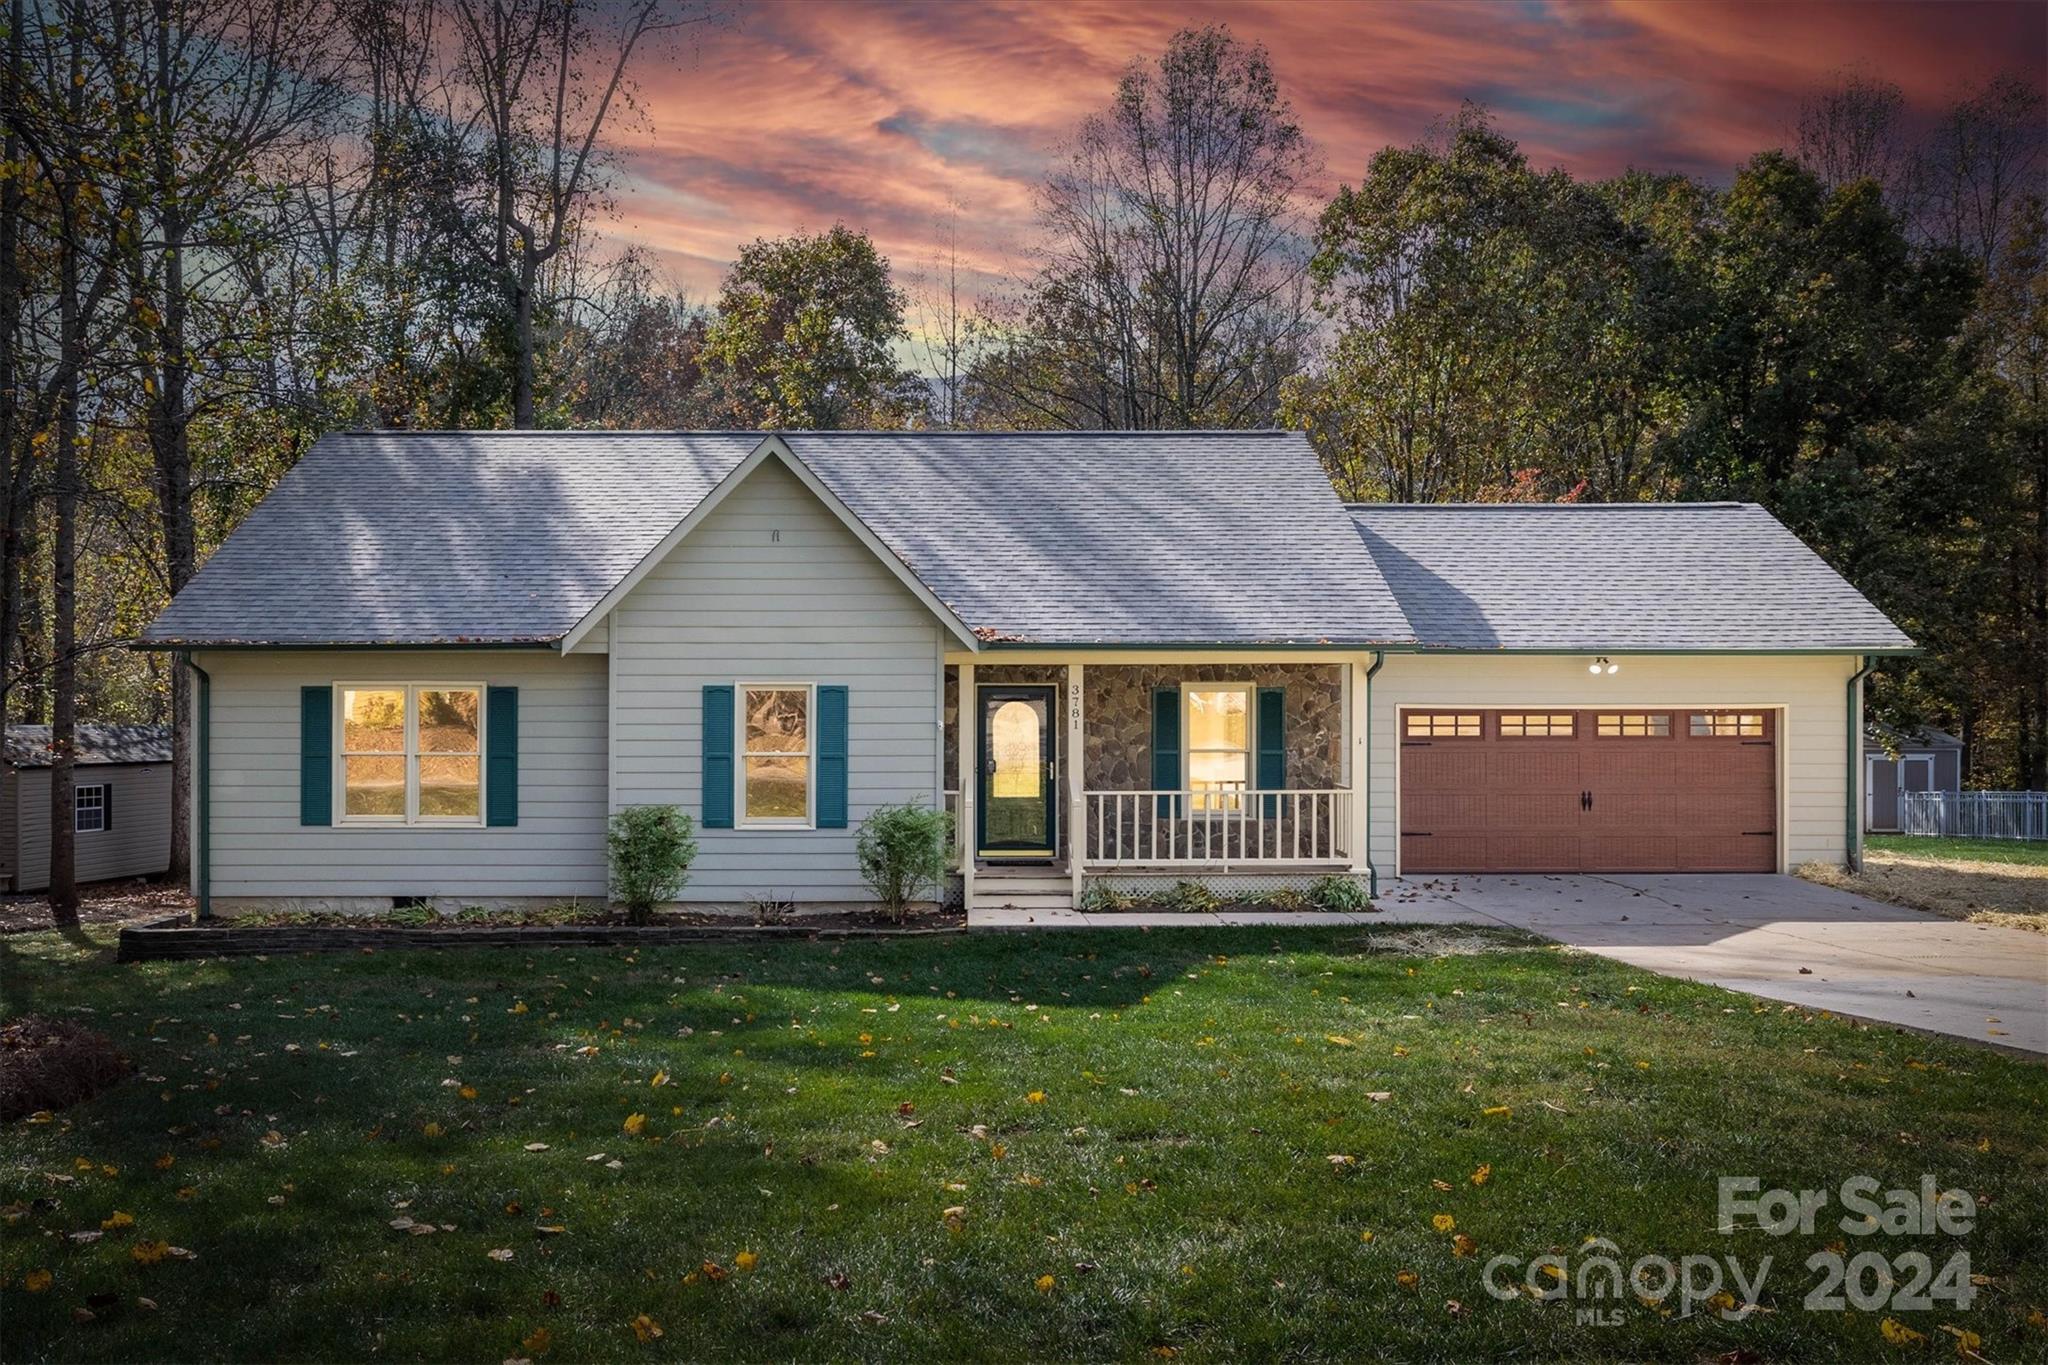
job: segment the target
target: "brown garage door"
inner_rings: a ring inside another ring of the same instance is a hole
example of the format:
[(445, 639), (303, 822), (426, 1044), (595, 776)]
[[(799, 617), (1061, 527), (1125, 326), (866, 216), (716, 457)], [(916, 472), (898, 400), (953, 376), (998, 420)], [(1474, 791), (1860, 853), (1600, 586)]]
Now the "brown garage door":
[(1778, 865), (1776, 830), (1776, 714), (1768, 710), (1646, 710), (1542, 708), (1403, 711), (1400, 715), (1400, 811), (1403, 873), (1484, 872), (1775, 871)]

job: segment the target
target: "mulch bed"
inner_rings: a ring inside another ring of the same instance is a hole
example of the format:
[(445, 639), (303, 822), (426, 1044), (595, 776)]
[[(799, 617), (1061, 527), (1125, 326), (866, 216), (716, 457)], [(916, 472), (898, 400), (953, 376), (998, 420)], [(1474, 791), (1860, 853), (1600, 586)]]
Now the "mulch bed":
[[(193, 901), (185, 887), (138, 879), (92, 884), (81, 888), (80, 922), (87, 925), (157, 920), (174, 913), (191, 913)], [(53, 923), (47, 897), (38, 894), (0, 898), (0, 936), (51, 929)]]
[(777, 923), (757, 923), (729, 916), (682, 914), (663, 916), (650, 925), (632, 925), (620, 920), (581, 923), (495, 924), (444, 920), (426, 924), (330, 923), (243, 925), (226, 916), (198, 924), (183, 916), (141, 926), (124, 926), (118, 938), (117, 959), (122, 962), (323, 952), (373, 952), (377, 950), (643, 946), (756, 939), (766, 940), (919, 937), (966, 933), (965, 915), (950, 913), (918, 916), (899, 925), (860, 915), (803, 916)]
[(31, 1014), (0, 1025), (0, 1122), (8, 1122), (41, 1112), (54, 1112), (90, 1098), (121, 1080), (132, 1068), (109, 1038), (74, 1023)]

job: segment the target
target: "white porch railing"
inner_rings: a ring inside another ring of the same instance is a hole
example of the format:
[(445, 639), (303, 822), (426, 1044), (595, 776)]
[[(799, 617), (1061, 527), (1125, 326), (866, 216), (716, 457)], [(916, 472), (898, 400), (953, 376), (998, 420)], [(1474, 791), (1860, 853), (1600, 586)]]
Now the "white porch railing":
[(1959, 792), (1910, 792), (1901, 794), (1899, 827), (1903, 834), (1987, 839), (2048, 840), (2048, 791), (2010, 792), (1967, 791)]
[(1321, 865), (1348, 862), (1353, 794), (1347, 790), (1284, 789), (1235, 791), (1091, 791), (1084, 793), (1087, 823), (1083, 862), (1090, 867), (1196, 867), (1218, 871), (1234, 868)]

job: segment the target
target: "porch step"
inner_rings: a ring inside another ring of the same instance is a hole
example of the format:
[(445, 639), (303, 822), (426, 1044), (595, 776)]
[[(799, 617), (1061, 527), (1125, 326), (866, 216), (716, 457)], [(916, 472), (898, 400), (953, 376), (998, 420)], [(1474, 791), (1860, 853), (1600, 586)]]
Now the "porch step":
[(978, 888), (968, 908), (975, 909), (1009, 909), (1046, 912), (1073, 909), (1073, 901), (1069, 892), (1056, 893), (1009, 894), (1001, 892), (985, 892)]

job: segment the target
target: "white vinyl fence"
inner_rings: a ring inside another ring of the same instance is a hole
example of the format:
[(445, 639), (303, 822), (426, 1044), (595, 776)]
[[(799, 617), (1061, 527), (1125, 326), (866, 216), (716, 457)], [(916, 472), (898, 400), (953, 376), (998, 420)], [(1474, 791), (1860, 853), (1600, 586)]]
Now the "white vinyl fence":
[(2048, 840), (2048, 791), (2005, 792), (1967, 791), (1959, 792), (1912, 792), (1901, 794), (1901, 828), (1902, 834), (2008, 840)]

